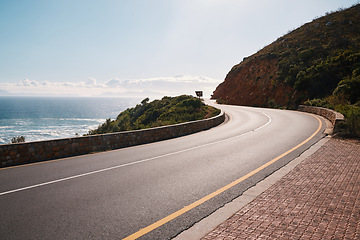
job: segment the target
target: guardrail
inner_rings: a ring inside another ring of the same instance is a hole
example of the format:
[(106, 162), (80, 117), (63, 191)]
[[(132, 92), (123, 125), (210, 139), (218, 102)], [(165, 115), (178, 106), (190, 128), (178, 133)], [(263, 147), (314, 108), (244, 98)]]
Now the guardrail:
[(116, 149), (148, 143), (174, 138), (209, 129), (222, 123), (225, 119), (225, 113), (221, 112), (219, 115), (208, 119), (194, 121), (178, 124), (140, 130), (87, 136), (41, 141), (0, 145), (0, 167), (7, 167), (15, 165), (31, 163), (81, 155), (97, 152)]
[(333, 131), (334, 133), (337, 132), (337, 128), (340, 122), (344, 121), (344, 117), (342, 114), (330, 109), (319, 107), (309, 106), (303, 105), (299, 105), (298, 110), (301, 111), (305, 112), (312, 113), (322, 116), (326, 118), (332, 123), (333, 127)]

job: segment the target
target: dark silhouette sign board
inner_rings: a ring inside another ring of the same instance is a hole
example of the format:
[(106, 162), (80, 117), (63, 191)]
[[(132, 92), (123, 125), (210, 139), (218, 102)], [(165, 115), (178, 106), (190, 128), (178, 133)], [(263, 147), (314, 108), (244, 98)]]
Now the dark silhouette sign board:
[(195, 91), (195, 92), (197, 96), (197, 97), (201, 98), (203, 95), (203, 91)]

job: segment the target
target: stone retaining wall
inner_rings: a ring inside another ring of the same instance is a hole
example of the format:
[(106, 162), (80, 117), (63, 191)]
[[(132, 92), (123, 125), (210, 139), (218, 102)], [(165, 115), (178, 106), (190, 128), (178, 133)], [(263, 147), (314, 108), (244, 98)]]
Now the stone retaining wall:
[(328, 119), (332, 124), (334, 129), (334, 134), (337, 130), (337, 126), (338, 126), (340, 122), (344, 121), (344, 117), (342, 114), (330, 109), (320, 107), (308, 106), (303, 105), (299, 105), (298, 110), (300, 111), (312, 113), (322, 116)]
[(178, 137), (208, 129), (218, 125), (225, 120), (225, 115), (223, 112), (215, 117), (207, 119), (195, 121), (179, 124), (148, 129), (115, 133), (60, 139), (45, 141), (30, 142), (26, 143), (8, 144), (0, 145), (0, 167), (6, 167), (21, 164), (30, 163), (68, 157), (121, 148), (142, 144)]

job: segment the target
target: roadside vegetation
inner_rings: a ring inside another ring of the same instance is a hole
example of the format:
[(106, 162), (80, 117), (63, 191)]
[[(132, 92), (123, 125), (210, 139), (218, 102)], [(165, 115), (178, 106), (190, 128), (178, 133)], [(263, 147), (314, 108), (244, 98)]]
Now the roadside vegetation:
[[(360, 16), (360, 4), (357, 4), (347, 9), (339, 9), (333, 12), (329, 12), (324, 16), (315, 18), (313, 21), (291, 31), (287, 34), (281, 37), (252, 56), (248, 57), (246, 61), (250, 61), (255, 58), (260, 59), (277, 59), (276, 78), (271, 79), (274, 88), (281, 88), (285, 86), (290, 89), (287, 93), (289, 101), (285, 104), (279, 103), (270, 98), (263, 106), (292, 109), (297, 109), (299, 104), (329, 108), (342, 113), (346, 119), (344, 127), (344, 131), (349, 135), (360, 137)], [(233, 67), (233, 69), (240, 68), (240, 64)]]
[(323, 107), (332, 109), (343, 114), (345, 118), (345, 123), (343, 127), (343, 134), (354, 137), (360, 137), (360, 25), (360, 5), (358, 4), (350, 8), (328, 13), (323, 17), (316, 19), (311, 23), (307, 24), (285, 36), (280, 40), (286, 42), (286, 46), (292, 46), (283, 49), (280, 53), (280, 58), (278, 72), (278, 80), (294, 88), (296, 92), (300, 93), (295, 101), (297, 103), (305, 103), (306, 105)]
[(108, 119), (96, 129), (89, 131), (88, 135), (102, 134), (107, 133), (126, 131), (143, 129), (162, 126), (209, 118), (219, 114), (220, 110), (204, 104), (203, 100), (187, 95), (182, 95), (177, 97), (164, 97), (160, 100), (155, 100), (149, 103), (149, 98), (144, 99), (141, 103), (120, 113), (115, 120)]
[(345, 78), (344, 80), (340, 81), (337, 87), (333, 92), (332, 95), (322, 98), (318, 98), (306, 101), (305, 105), (321, 107), (332, 109), (343, 114), (345, 118), (345, 122), (342, 128), (342, 135), (352, 137), (360, 137), (360, 76), (354, 76), (350, 78)]

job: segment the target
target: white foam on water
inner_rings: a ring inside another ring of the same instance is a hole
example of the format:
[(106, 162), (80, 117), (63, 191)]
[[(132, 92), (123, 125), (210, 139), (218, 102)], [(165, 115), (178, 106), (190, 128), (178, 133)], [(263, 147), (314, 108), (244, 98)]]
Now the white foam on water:
[(6, 144), (10, 143), (13, 137), (24, 136), (26, 142), (35, 141), (47, 140), (80, 136), (86, 134), (91, 130), (95, 129), (109, 118), (114, 119), (123, 110), (133, 107), (139, 103), (140, 99), (84, 99), (78, 98), (70, 99), (38, 98), (11, 98), (12, 108), (6, 108), (6, 98), (0, 98), (0, 144)]

